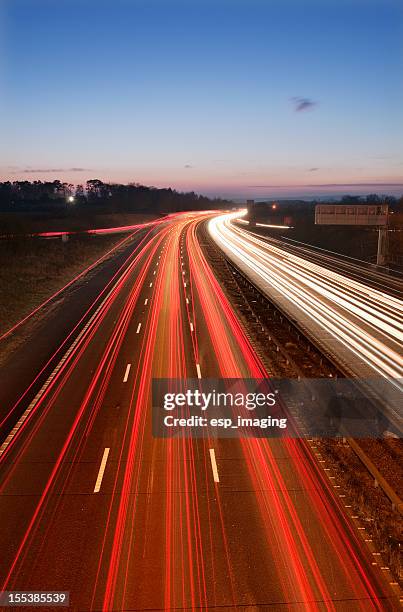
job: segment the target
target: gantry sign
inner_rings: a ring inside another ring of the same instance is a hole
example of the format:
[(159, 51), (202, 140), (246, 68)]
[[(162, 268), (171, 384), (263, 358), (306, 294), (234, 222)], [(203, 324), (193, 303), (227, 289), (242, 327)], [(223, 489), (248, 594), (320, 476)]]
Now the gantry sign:
[(378, 240), (377, 265), (386, 265), (386, 260), (388, 223), (388, 204), (376, 205), (368, 205), (362, 204), (352, 205), (336, 204), (332, 205), (326, 204), (318, 204), (315, 208), (315, 224), (320, 225), (334, 225), (374, 227), (378, 227)]

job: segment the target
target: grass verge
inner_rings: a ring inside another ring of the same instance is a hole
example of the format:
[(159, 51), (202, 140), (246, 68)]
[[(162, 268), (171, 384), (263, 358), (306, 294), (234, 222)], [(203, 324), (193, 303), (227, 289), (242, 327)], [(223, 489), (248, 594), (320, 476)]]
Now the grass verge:
[(121, 234), (106, 236), (73, 236), (66, 243), (59, 239), (43, 239), (33, 238), (9, 239), (0, 240), (0, 336), (67, 283), (105, 254), (116, 244), (124, 238)]

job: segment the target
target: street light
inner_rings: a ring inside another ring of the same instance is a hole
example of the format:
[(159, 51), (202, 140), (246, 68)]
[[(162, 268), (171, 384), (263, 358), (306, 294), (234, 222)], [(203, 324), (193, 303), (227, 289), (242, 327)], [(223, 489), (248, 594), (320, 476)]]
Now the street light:
[(68, 200), (69, 203), (73, 203), (75, 200), (74, 196), (70, 196), (69, 195)]

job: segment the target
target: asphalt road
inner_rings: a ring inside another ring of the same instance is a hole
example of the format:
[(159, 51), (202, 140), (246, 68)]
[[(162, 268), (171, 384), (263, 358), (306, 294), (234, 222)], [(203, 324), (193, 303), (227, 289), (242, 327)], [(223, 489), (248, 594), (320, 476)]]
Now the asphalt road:
[[(27, 410), (27, 398), (19, 404), (18, 423), (0, 452), (0, 590), (69, 590), (71, 610), (398, 610), (399, 602), (378, 562), (371, 555), (361, 531), (349, 516), (344, 496), (322, 468), (308, 444), (297, 440), (240, 439), (160, 439), (152, 437), (150, 391), (152, 378), (263, 377), (266, 372), (249, 343), (201, 251), (195, 229), (201, 216), (186, 215), (158, 228), (134, 252), (80, 324), (67, 351), (42, 387), (43, 393)], [(6, 414), (13, 406), (1, 406)], [(25, 383), (16, 390), (23, 395)]]
[[(337, 264), (334, 259), (315, 252), (295, 247), (280, 241), (266, 240), (230, 222), (239, 214), (233, 213), (215, 218), (209, 225), (212, 236), (229, 258), (265, 295), (276, 304), (334, 361), (341, 365), (350, 375), (364, 380), (377, 379), (381, 395), (386, 398), (385, 411), (397, 430), (403, 431), (403, 416), (401, 402), (401, 395), (403, 388), (403, 302), (401, 297), (385, 292), (380, 282), (381, 275), (367, 271), (357, 281), (357, 267), (343, 262)], [(371, 275), (372, 285), (366, 282), (365, 275)]]
[(97, 266), (68, 286), (60, 293), (56, 295), (41, 309), (33, 316), (28, 315), (22, 325), (15, 326), (23, 335), (23, 342), (19, 339), (16, 350), (13, 345), (16, 334), (4, 329), (0, 331), (1, 350), (7, 349), (10, 356), (2, 361), (0, 371), (0, 445), (20, 415), (42, 386), (51, 372), (90, 317), (112, 285), (130, 264), (138, 251), (153, 233), (153, 229), (143, 229), (138, 229), (118, 243), (113, 254)]
[(346, 275), (353, 279), (398, 298), (402, 300), (403, 294), (403, 290), (402, 286), (403, 278), (402, 274), (396, 271), (388, 273), (386, 268), (382, 267), (344, 255), (336, 253), (298, 241), (291, 239), (284, 235), (279, 238), (260, 233), (261, 228), (253, 226), (249, 226), (245, 225), (244, 227), (269, 243), (282, 249), (289, 253), (325, 267), (330, 270)]

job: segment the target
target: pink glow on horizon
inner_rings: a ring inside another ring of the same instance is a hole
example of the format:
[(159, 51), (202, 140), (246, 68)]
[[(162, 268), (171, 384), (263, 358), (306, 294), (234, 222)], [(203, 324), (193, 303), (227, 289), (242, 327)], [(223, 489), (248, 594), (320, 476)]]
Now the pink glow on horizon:
[(387, 193), (399, 196), (403, 193), (403, 178), (399, 176), (373, 175), (369, 172), (358, 177), (342, 167), (333, 171), (320, 171), (307, 173), (306, 169), (295, 169), (292, 173), (287, 168), (275, 168), (272, 174), (250, 169), (244, 172), (234, 169), (195, 167), (185, 169), (171, 168), (143, 170), (115, 169), (83, 170), (79, 172), (63, 172), (35, 171), (31, 173), (26, 169), (20, 172), (0, 169), (0, 181), (8, 181), (52, 181), (57, 179), (74, 184), (85, 184), (87, 180), (97, 178), (105, 182), (126, 184), (134, 182), (159, 188), (171, 188), (180, 191), (192, 191), (210, 196), (243, 197), (255, 198), (269, 196), (277, 197), (284, 196), (340, 194), (347, 193)]

